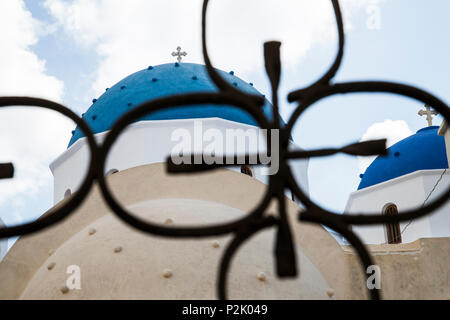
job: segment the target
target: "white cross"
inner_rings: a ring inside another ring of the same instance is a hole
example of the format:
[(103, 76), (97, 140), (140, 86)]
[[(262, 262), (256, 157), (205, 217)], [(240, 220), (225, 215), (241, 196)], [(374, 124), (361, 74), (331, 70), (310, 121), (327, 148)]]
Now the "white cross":
[(438, 112), (430, 109), (432, 108), (428, 105), (425, 105), (426, 110), (421, 110), (417, 113), (421, 116), (427, 115), (426, 119), (428, 123), (428, 126), (432, 126), (432, 119), (433, 119), (432, 115), (438, 115)]
[(172, 56), (177, 57), (177, 61), (180, 62), (181, 62), (182, 58), (180, 57), (185, 56), (188, 54), (185, 51), (181, 52), (181, 48), (182, 47), (178, 46), (175, 52), (172, 52)]

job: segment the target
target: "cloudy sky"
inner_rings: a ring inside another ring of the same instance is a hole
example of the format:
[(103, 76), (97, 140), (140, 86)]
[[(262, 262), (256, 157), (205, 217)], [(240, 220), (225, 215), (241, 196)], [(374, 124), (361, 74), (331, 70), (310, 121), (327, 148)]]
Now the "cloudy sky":
[[(179, 44), (188, 54), (184, 61), (202, 63), (200, 35), (201, 0), (1, 0), (0, 8), (0, 95), (29, 95), (48, 98), (63, 103), (81, 115), (90, 105), (92, 100), (125, 76), (148, 66), (175, 61), (170, 54)], [(210, 3), (208, 38), (211, 58), (215, 66), (227, 71), (233, 70), (238, 77), (253, 83), (258, 90), (269, 96), (268, 83), (264, 73), (262, 44), (268, 40), (282, 40), (283, 73), (280, 94), (282, 116), (287, 119), (296, 105), (286, 102), (286, 93), (311, 82), (324, 72), (334, 57), (336, 50), (336, 30), (330, 0), (221, 0)], [(344, 12), (347, 41), (343, 65), (337, 77), (338, 81), (376, 79), (406, 82), (427, 89), (449, 103), (450, 45), (448, 41), (450, 2), (446, 0), (341, 0)], [(18, 169), (16, 179), (0, 183), (0, 216), (7, 224), (12, 225), (35, 218), (52, 205), (52, 177), (47, 165), (67, 147), (73, 124), (51, 113), (10, 108), (0, 112), (0, 161), (13, 161)], [(387, 137), (392, 144), (426, 126), (426, 121), (417, 115), (420, 103), (392, 96), (359, 94), (355, 96), (330, 98), (314, 107), (299, 120), (293, 135), (299, 145), (306, 148), (340, 145), (366, 139)], [(341, 210), (345, 205), (349, 192), (356, 190), (360, 176), (371, 160), (338, 156), (311, 163), (310, 184), (313, 197), (331, 208)]]

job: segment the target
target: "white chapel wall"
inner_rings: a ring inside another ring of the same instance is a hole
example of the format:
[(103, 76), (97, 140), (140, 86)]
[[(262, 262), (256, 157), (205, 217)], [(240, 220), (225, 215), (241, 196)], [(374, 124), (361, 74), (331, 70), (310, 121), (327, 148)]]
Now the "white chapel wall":
[[(0, 239), (0, 262), (6, 254), (7, 253), (8, 245), (7, 239)], [(1, 219), (0, 220), (0, 227), (4, 227), (5, 225)]]
[[(166, 161), (172, 150), (179, 142), (171, 139), (173, 132), (178, 129), (185, 129), (190, 132), (191, 136), (194, 137), (194, 130), (199, 130), (194, 125), (195, 118), (185, 120), (169, 120), (143, 121), (134, 123), (117, 139), (108, 156), (105, 171), (116, 170), (120, 171), (141, 165)], [(88, 167), (89, 151), (84, 137), (77, 141), (50, 165), (54, 178), (54, 203), (61, 201), (68, 190), (72, 193), (78, 189), (84, 178)], [(196, 119), (201, 121), (203, 132), (212, 128), (216, 129), (226, 136), (225, 129), (243, 129), (240, 136), (245, 135), (245, 130), (257, 127), (218, 118), (209, 118), (207, 119)], [(308, 160), (297, 160), (292, 162), (291, 169), (304, 190), (308, 191), (308, 183), (307, 176)], [(251, 167), (255, 178), (265, 183), (269, 180), (263, 167)], [(237, 146), (237, 154), (243, 154), (245, 150), (251, 154), (256, 152), (258, 148), (246, 147), (241, 151)], [(108, 132), (104, 132), (94, 135), (98, 141), (103, 141)], [(229, 168), (240, 172), (240, 165)], [(299, 148), (291, 142), (289, 148)], [(265, 151), (265, 146), (258, 151)], [(210, 143), (203, 143), (204, 147)], [(287, 192), (289, 198), (291, 193)]]
[[(443, 170), (421, 170), (389, 181), (356, 191), (351, 194), (346, 207), (346, 212), (353, 213), (382, 213), (385, 207), (390, 204), (396, 205), (400, 213), (406, 210), (421, 207), (428, 196), (431, 192), (428, 203), (440, 195), (450, 184), (450, 175), (448, 172), (441, 177)], [(450, 237), (450, 204), (447, 203), (432, 214), (415, 220), (411, 222), (404, 222), (400, 223), (400, 230), (404, 231), (402, 235), (402, 242), (411, 242), (424, 237)], [(387, 243), (386, 231), (384, 226), (376, 225), (372, 226), (356, 226), (352, 228), (362, 239), (365, 243), (372, 244), (376, 244)], [(440, 177), (440, 182), (436, 185)], [(434, 186), (435, 190), (431, 193)]]

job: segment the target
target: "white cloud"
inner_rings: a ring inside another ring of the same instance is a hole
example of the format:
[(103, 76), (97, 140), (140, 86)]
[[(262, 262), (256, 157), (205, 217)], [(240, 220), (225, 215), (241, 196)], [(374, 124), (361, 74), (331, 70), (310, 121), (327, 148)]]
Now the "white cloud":
[[(71, 120), (53, 111), (33, 108), (16, 107), (0, 111), (0, 162), (13, 162), (15, 169), (15, 178), (6, 180), (0, 180), (0, 206), (9, 202), (17, 206), (23, 202), (23, 196), (34, 196), (44, 187), (49, 188), (53, 180), (49, 168), (49, 163), (65, 150), (70, 139), (71, 128), (75, 127)], [(13, 199), (14, 195), (20, 198)]]
[[(379, 139), (387, 139), (387, 148), (398, 142), (411, 135), (412, 131), (404, 120), (399, 120), (395, 121), (388, 119), (384, 121), (372, 124), (366, 131), (362, 137), (360, 141), (365, 141)], [(359, 167), (360, 173), (364, 173), (367, 168), (372, 162), (376, 157), (359, 157)]]
[[(64, 30), (83, 46), (95, 49), (101, 59), (93, 86), (96, 94), (103, 92), (105, 87), (109, 87), (129, 74), (150, 65), (174, 61), (170, 54), (179, 44), (189, 53), (185, 61), (202, 63), (201, 44), (201, 0), (131, 0), (127, 1), (115, 0), (75, 0), (71, 1), (53, 0), (46, 0), (46, 6)], [(284, 67), (295, 65), (316, 44), (325, 42), (336, 41), (336, 28), (330, 0), (299, 0), (283, 1), (281, 6), (279, 0), (222, 0), (210, 1), (208, 17), (208, 41), (210, 52), (214, 65), (225, 70), (235, 70), (242, 74), (252, 69), (263, 70), (263, 41), (276, 39), (283, 41), (282, 56)], [(375, 0), (345, 0), (343, 4), (347, 26), (351, 25), (351, 18), (355, 10), (364, 9), (367, 4), (379, 3)]]
[[(20, 107), (0, 108), (0, 162), (13, 162), (16, 168), (16, 178), (0, 181), (0, 211), (5, 222), (19, 222), (26, 213), (22, 214), (22, 210), (30, 197), (36, 197), (45, 185), (51, 190), (52, 177), (49, 173), (48, 164), (67, 145), (73, 125), (70, 121), (66, 121), (51, 111), (34, 111)], [(47, 30), (45, 25), (33, 18), (22, 0), (0, 1), (0, 29), (4, 31), (0, 33), (0, 96), (25, 95), (46, 98), (57, 101), (62, 101), (64, 85), (62, 81), (46, 73), (45, 61), (41, 59), (33, 52), (32, 47)], [(7, 217), (4, 216), (5, 212), (9, 213)], [(43, 212), (35, 212), (39, 215)]]
[(46, 74), (45, 65), (45, 61), (37, 57), (33, 52), (31, 48), (38, 40), (38, 33), (43, 32), (43, 24), (34, 19), (21, 0), (13, 1), (0, 1), (0, 28), (4, 31), (0, 33), (0, 49), (1, 53), (0, 66), (1, 73), (0, 80), (0, 95), (32, 95), (57, 100), (61, 100), (63, 92), (63, 82), (52, 76)]

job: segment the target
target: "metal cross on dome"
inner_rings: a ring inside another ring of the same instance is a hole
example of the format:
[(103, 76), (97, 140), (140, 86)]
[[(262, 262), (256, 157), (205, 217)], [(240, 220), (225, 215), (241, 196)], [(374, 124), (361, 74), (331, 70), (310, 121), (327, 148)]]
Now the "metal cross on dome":
[(430, 109), (432, 108), (428, 105), (425, 105), (425, 109), (427, 110), (419, 110), (418, 113), (421, 116), (427, 115), (426, 119), (428, 123), (428, 126), (432, 126), (432, 121), (433, 117), (431, 116), (436, 115), (438, 115), (438, 112)]
[(172, 52), (172, 56), (177, 57), (177, 61), (180, 62), (181, 62), (182, 58), (182, 56), (186, 56), (188, 54), (184, 51), (181, 51), (181, 47), (179, 45), (176, 49), (177, 51)]

